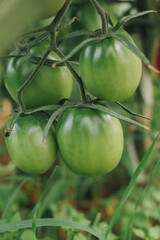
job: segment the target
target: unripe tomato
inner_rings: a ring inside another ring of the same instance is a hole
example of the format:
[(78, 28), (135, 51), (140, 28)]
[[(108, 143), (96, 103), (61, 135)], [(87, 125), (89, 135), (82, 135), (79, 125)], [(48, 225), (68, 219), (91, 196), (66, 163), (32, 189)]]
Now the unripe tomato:
[[(68, 68), (64, 66), (53, 68), (51, 66), (43, 65), (40, 70), (38, 74), (28, 87), (24, 91), (22, 94), (22, 98), (26, 107), (31, 108), (52, 104), (56, 104), (63, 98), (69, 98), (71, 93), (73, 81), (72, 76)], [(4, 76), (4, 82), (7, 89), (12, 98), (18, 103), (17, 91), (24, 83), (35, 68), (36, 64), (30, 61), (30, 60), (26, 55), (21, 57), (16, 57), (10, 58), (5, 61), (3, 74)], [(31, 51), (32, 54), (37, 57), (42, 57), (46, 49), (46, 44), (40, 43), (32, 48)], [(58, 56), (54, 53), (51, 53), (48, 58), (52, 60), (59, 60)]]
[(123, 149), (123, 133), (121, 125), (119, 120), (104, 113), (99, 111), (86, 108), (73, 108), (66, 110), (60, 117), (56, 129), (56, 135), (59, 148), (62, 158), (68, 167), (75, 173), (79, 175), (86, 176), (94, 176), (102, 174), (106, 174), (116, 167), (120, 160), (122, 155)]
[[(134, 93), (140, 82), (142, 71), (142, 64), (140, 59), (132, 52), (127, 48), (118, 40), (115, 38), (111, 37), (104, 40), (98, 42), (90, 43), (82, 49), (80, 57), (80, 74), (82, 78), (83, 83), (90, 93), (99, 98), (115, 102), (116, 101), (120, 101), (126, 99)], [(133, 41), (127, 32), (123, 30), (119, 30), (119, 33), (125, 35), (128, 39)]]
[(37, 113), (32, 114), (20, 116), (17, 120), (9, 136), (5, 137), (6, 144), (8, 152), (11, 158), (16, 165), (19, 169), (26, 173), (35, 174), (41, 174), (47, 171), (53, 164), (56, 159), (57, 149), (57, 145), (55, 136), (54, 131), (50, 130), (47, 136), (46, 141), (42, 145), (42, 140), (44, 132), (45, 127), (47, 122), (47, 119), (45, 115)]

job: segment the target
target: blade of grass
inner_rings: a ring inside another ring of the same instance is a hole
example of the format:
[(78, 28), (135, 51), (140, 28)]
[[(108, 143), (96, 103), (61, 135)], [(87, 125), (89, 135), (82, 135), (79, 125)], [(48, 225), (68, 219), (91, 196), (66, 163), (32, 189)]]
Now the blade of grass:
[(153, 178), (154, 177), (157, 170), (160, 164), (160, 159), (159, 159), (156, 164), (152, 172), (151, 171), (151, 175), (144, 189), (138, 198), (135, 204), (134, 210), (129, 222), (128, 225), (125, 237), (124, 236), (124, 240), (131, 240), (132, 234), (132, 230), (134, 222), (135, 217), (136, 215), (136, 211), (146, 192), (149, 186), (150, 185)]
[(32, 230), (36, 238), (36, 232), (37, 224), (36, 226), (37, 218), (37, 212), (40, 206), (40, 202), (37, 206), (36, 204), (35, 214), (34, 212), (32, 223)]
[[(48, 180), (45, 188), (42, 194), (38, 200), (35, 206), (30, 213), (27, 218), (28, 218), (28, 219), (33, 217), (33, 219), (32, 218), (32, 223), (35, 230), (34, 222), (35, 223), (34, 215), (37, 209), (37, 205), (38, 206), (40, 205), (42, 200), (47, 192), (51, 186), (53, 182), (53, 180), (55, 177), (58, 167), (56, 166), (53, 172)], [(23, 230), (19, 232), (16, 237), (16, 240), (19, 240), (23, 231)], [(37, 225), (37, 220), (36, 222), (36, 227)], [(35, 216), (36, 218), (36, 215)]]
[(123, 195), (115, 212), (110, 222), (105, 234), (105, 238), (106, 240), (113, 227), (120, 213), (121, 208), (124, 203), (128, 197), (132, 190), (135, 184), (138, 177), (144, 168), (151, 154), (155, 144), (159, 136), (159, 133), (149, 148), (141, 160), (139, 165), (136, 170), (128, 185), (128, 186), (125, 191)]
[(48, 180), (45, 188), (42, 194), (38, 200), (35, 206), (31, 212), (28, 217), (29, 218), (33, 217), (34, 214), (37, 208), (37, 207), (40, 203), (44, 197), (51, 186), (53, 182), (53, 178), (54, 179), (58, 169), (58, 166), (56, 166), (53, 172)]
[(48, 207), (51, 203), (59, 202), (58, 201), (59, 198), (60, 200), (60, 195), (61, 195), (63, 190), (64, 192), (66, 187), (67, 187), (68, 183), (69, 182), (65, 180), (67, 179), (61, 179), (63, 178), (59, 179), (57, 179), (59, 180), (55, 182), (52, 188), (50, 188), (50, 190), (47, 194), (43, 201), (43, 203), (40, 208), (38, 212), (38, 216), (41, 217), (44, 212)]
[[(68, 228), (81, 230), (89, 233), (101, 240), (104, 240), (104, 237), (103, 237), (92, 229), (92, 228), (86, 226), (78, 223), (65, 220), (62, 220), (49, 218), (47, 219), (37, 219), (36, 222), (36, 226), (39, 227), (48, 227), (46, 226), (59, 227)], [(32, 220), (24, 220), (22, 221), (21, 221), (0, 225), (0, 233), (2, 233), (10, 231), (14, 231), (22, 229), (31, 228), (32, 226)]]
[(18, 194), (18, 193), (23, 185), (25, 184), (27, 180), (22, 180), (24, 181), (20, 184), (19, 185), (14, 192), (11, 197), (10, 197), (8, 202), (7, 203), (3, 213), (1, 217), (1, 220), (5, 218), (7, 213), (9, 209), (9, 208), (16, 198)]

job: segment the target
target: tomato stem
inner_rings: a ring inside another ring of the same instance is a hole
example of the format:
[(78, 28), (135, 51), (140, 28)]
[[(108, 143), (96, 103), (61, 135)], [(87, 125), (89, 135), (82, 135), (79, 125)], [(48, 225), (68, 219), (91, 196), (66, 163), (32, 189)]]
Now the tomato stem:
[[(87, 103), (87, 101), (85, 91), (82, 80), (81, 78), (73, 68), (69, 62), (67, 61), (64, 62), (64, 63), (68, 68), (74, 77), (77, 81), (80, 89), (81, 95), (81, 96), (83, 103)], [(56, 52), (58, 56), (62, 59), (64, 59), (65, 55), (64, 57), (63, 53), (57, 48), (52, 49), (55, 51), (53, 52)]]
[(102, 9), (101, 7), (96, 0), (90, 0), (96, 9), (101, 18), (102, 24), (102, 33), (105, 34), (106, 34), (108, 29), (107, 28), (106, 14), (104, 10), (103, 11), (103, 7)]
[(66, 0), (63, 6), (57, 14), (50, 25), (49, 24), (50, 28), (49, 26), (49, 32), (53, 32), (52, 31), (56, 32), (57, 28), (58, 28), (60, 23), (66, 12), (72, 1), (73, 0)]
[(26, 107), (25, 106), (22, 99), (22, 93), (27, 86), (29, 86), (29, 85), (36, 76), (38, 73), (40, 69), (40, 68), (44, 63), (46, 59), (50, 52), (50, 48), (48, 48), (45, 53), (43, 57), (40, 60), (37, 66), (36, 67), (25, 82), (24, 83), (19, 89), (17, 93), (18, 97), (18, 99), (20, 106), (22, 112), (25, 112), (26, 111)]
[(50, 46), (46, 51), (42, 58), (40, 60), (36, 67), (25, 82), (19, 89), (17, 93), (21, 111), (24, 112), (26, 111), (26, 108), (23, 102), (22, 97), (22, 93), (26, 87), (30, 86), (29, 85), (36, 76), (38, 73), (42, 65), (43, 65), (52, 49), (54, 51), (55, 48), (56, 50), (56, 31), (58, 27), (59, 24), (68, 8), (71, 3), (72, 0), (66, 0), (63, 6), (58, 13), (51, 23), (51, 24), (48, 25), (44, 27), (36, 29), (27, 33), (23, 34), (23, 38), (24, 37), (37, 32), (45, 31), (50, 33)]

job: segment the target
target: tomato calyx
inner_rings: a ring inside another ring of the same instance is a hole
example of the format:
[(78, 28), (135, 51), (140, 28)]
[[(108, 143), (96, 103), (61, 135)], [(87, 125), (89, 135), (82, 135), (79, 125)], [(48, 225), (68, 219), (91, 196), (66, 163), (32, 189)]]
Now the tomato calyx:
[[(47, 135), (49, 130), (54, 122), (57, 122), (58, 119), (61, 114), (68, 109), (73, 108), (87, 108), (97, 110), (106, 113), (111, 116), (117, 118), (117, 119), (125, 121), (135, 125), (136, 126), (149, 130), (147, 126), (129, 118), (119, 114), (114, 111), (109, 107), (105, 104), (108, 104), (108, 102), (102, 101), (99, 99), (90, 100), (90, 102), (85, 103), (74, 101), (76, 100), (68, 99), (64, 99), (64, 103), (66, 100), (69, 101), (69, 105), (51, 105), (42, 107), (32, 110), (27, 110), (26, 114), (30, 114), (36, 112), (47, 112), (50, 116), (44, 132), (43, 141), (44, 141)], [(151, 120), (149, 118), (142, 116), (138, 114), (134, 113), (123, 106), (123, 109), (129, 113), (133, 115), (135, 115), (139, 117), (143, 117), (149, 120)]]

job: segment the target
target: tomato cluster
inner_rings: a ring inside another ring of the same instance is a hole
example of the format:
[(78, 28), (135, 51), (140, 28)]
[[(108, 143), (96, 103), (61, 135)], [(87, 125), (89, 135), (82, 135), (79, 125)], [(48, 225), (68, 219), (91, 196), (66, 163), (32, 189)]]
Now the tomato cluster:
[[(48, 170), (55, 162), (58, 149), (63, 160), (66, 164), (73, 172), (82, 176), (96, 176), (102, 174), (106, 174), (116, 167), (120, 160), (123, 152), (123, 132), (121, 124), (118, 119), (98, 110), (91, 108), (84, 103), (66, 108), (55, 121), (56, 129), (50, 129), (44, 142), (42, 141), (45, 129), (50, 113), (21, 113), (13, 125), (10, 133), (6, 135), (6, 145), (11, 158), (15, 163), (18, 168), (25, 172), (33, 174), (41, 174)], [(114, 102), (124, 100), (133, 94), (138, 86), (140, 81), (142, 70), (141, 60), (119, 41), (115, 38), (110, 36), (108, 38), (87, 44), (81, 51), (80, 58), (80, 76), (85, 87), (94, 97)], [(26, 89), (22, 92), (22, 100), (27, 108), (34, 108), (49, 105), (58, 104), (61, 99), (70, 97), (72, 89), (72, 75), (66, 66), (58, 66), (55, 68), (44, 63), (37, 75)], [(36, 67), (36, 63), (31, 60), (34, 58), (41, 58), (45, 51), (47, 42), (43, 42), (36, 45), (30, 49), (30, 53), (24, 56), (14, 57), (7, 59), (4, 64), (3, 74), (5, 85), (12, 98), (18, 103), (17, 92)], [(134, 44), (129, 34), (123, 30), (119, 30), (119, 34), (123, 35)], [(48, 60), (60, 60), (56, 54), (52, 53), (48, 56)]]

